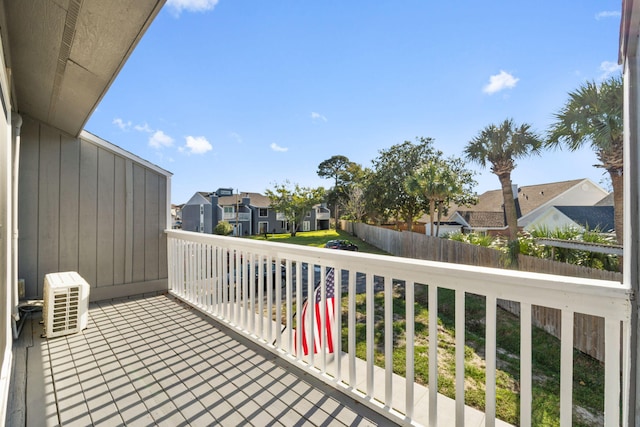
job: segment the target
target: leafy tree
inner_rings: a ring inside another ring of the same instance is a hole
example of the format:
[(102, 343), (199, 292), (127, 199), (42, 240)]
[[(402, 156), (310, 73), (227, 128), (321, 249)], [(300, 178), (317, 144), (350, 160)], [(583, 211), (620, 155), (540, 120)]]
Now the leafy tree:
[(365, 196), (368, 205), (379, 211), (378, 215), (404, 220), (408, 225), (409, 232), (414, 221), (425, 209), (425, 202), (422, 198), (410, 193), (405, 190), (404, 183), (413, 171), (434, 156), (433, 138), (420, 137), (415, 144), (409, 141), (394, 145), (386, 150), (381, 150), (378, 157), (373, 160), (373, 172), (368, 176)]
[[(455, 158), (442, 159), (442, 152), (439, 151), (425, 163), (417, 168), (406, 180), (404, 184), (406, 191), (419, 197), (428, 202), (431, 228), (431, 235), (439, 235), (440, 220), (443, 212), (448, 209), (449, 204), (453, 201), (459, 204), (469, 204), (474, 202), (476, 198), (471, 188), (476, 184), (473, 179), (474, 173), (465, 169), (463, 160)], [(436, 229), (435, 212), (437, 211), (437, 227)]]
[[(537, 134), (530, 130), (530, 124), (515, 125), (512, 119), (508, 119), (499, 125), (492, 124), (486, 127), (473, 139), (467, 144), (464, 151), (468, 160), (478, 163), (483, 168), (490, 164), (492, 173), (497, 175), (501, 185), (506, 219), (509, 231), (509, 242), (517, 242), (517, 215), (511, 180), (511, 173), (516, 166), (515, 160), (526, 157), (532, 154), (538, 154), (542, 145), (542, 141)], [(517, 253), (515, 246), (513, 251)]]
[(358, 221), (362, 221), (365, 216), (366, 212), (365, 200), (364, 196), (364, 192), (361, 186), (356, 184), (349, 187), (347, 194), (347, 198), (345, 204), (345, 214), (348, 219)]
[(217, 235), (221, 235), (225, 236), (231, 234), (233, 231), (233, 225), (226, 221), (220, 221), (216, 226), (214, 229), (213, 233)]
[(310, 210), (316, 205), (322, 202), (325, 196), (325, 191), (323, 187), (316, 188), (302, 187), (297, 184), (292, 185), (287, 181), (282, 184), (275, 184), (273, 189), (267, 189), (266, 194), (270, 200), (272, 209), (281, 214), (292, 224), (291, 231), (291, 236), (295, 236), (299, 225)]
[(590, 144), (600, 163), (596, 167), (604, 168), (608, 173), (610, 177), (614, 195), (614, 219), (616, 236), (620, 245), (623, 239), (623, 79), (619, 76), (610, 78), (598, 85), (594, 82), (586, 82), (576, 90), (569, 93), (569, 99), (559, 112), (555, 116), (556, 122), (549, 128), (547, 145), (553, 147), (566, 147), (573, 152), (586, 144)]
[(358, 179), (362, 177), (362, 167), (356, 163), (350, 161), (346, 156), (338, 155), (334, 155), (329, 159), (325, 160), (319, 164), (317, 173), (321, 178), (334, 178), (334, 185), (327, 194), (328, 203), (333, 206), (336, 223), (340, 216), (339, 211), (340, 206), (346, 203), (350, 186), (354, 184)]

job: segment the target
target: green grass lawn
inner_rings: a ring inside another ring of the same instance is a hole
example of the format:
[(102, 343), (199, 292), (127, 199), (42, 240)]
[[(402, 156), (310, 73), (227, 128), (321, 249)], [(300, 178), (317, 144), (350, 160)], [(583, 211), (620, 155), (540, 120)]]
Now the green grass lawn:
[[(276, 242), (318, 247), (324, 247), (327, 241), (337, 239), (350, 240), (358, 246), (360, 252), (390, 255), (386, 252), (381, 250), (374, 246), (369, 244), (362, 240), (354, 237), (347, 233), (341, 230), (330, 229), (326, 230), (303, 232), (298, 232), (293, 238), (289, 233), (283, 234), (268, 234), (266, 240)], [(255, 240), (265, 240), (265, 235), (256, 236), (246, 237)]]

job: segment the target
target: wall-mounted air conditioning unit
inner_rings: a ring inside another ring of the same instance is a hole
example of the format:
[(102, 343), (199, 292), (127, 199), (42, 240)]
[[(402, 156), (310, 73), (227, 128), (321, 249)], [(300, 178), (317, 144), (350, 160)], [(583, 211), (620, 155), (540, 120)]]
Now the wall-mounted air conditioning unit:
[(51, 338), (80, 332), (87, 327), (88, 317), (89, 284), (76, 272), (60, 272), (47, 274), (44, 280), (44, 303), (43, 310), (44, 336)]

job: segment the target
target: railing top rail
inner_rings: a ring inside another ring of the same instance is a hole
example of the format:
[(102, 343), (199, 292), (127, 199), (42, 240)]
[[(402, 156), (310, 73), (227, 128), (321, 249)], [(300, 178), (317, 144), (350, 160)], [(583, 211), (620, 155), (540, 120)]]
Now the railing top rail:
[(305, 263), (328, 266), (402, 280), (425, 284), (433, 283), (440, 287), (463, 291), (480, 295), (492, 295), (503, 299), (528, 302), (532, 304), (624, 320), (629, 319), (631, 291), (619, 282), (563, 276), (439, 262), (391, 256), (332, 250), (273, 242), (258, 241), (247, 239), (188, 232), (180, 230), (165, 230), (169, 237), (271, 256), (283, 259), (290, 259)]

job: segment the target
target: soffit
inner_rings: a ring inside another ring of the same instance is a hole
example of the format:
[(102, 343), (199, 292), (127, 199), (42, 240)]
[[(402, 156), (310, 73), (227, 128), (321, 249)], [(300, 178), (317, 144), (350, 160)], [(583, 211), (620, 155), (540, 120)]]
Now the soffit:
[(26, 0), (18, 1), (6, 0), (4, 4), (9, 49), (7, 65), (11, 70), (15, 94), (14, 108), (48, 124), (74, 135), (78, 135), (146, 30), (166, 0)]

